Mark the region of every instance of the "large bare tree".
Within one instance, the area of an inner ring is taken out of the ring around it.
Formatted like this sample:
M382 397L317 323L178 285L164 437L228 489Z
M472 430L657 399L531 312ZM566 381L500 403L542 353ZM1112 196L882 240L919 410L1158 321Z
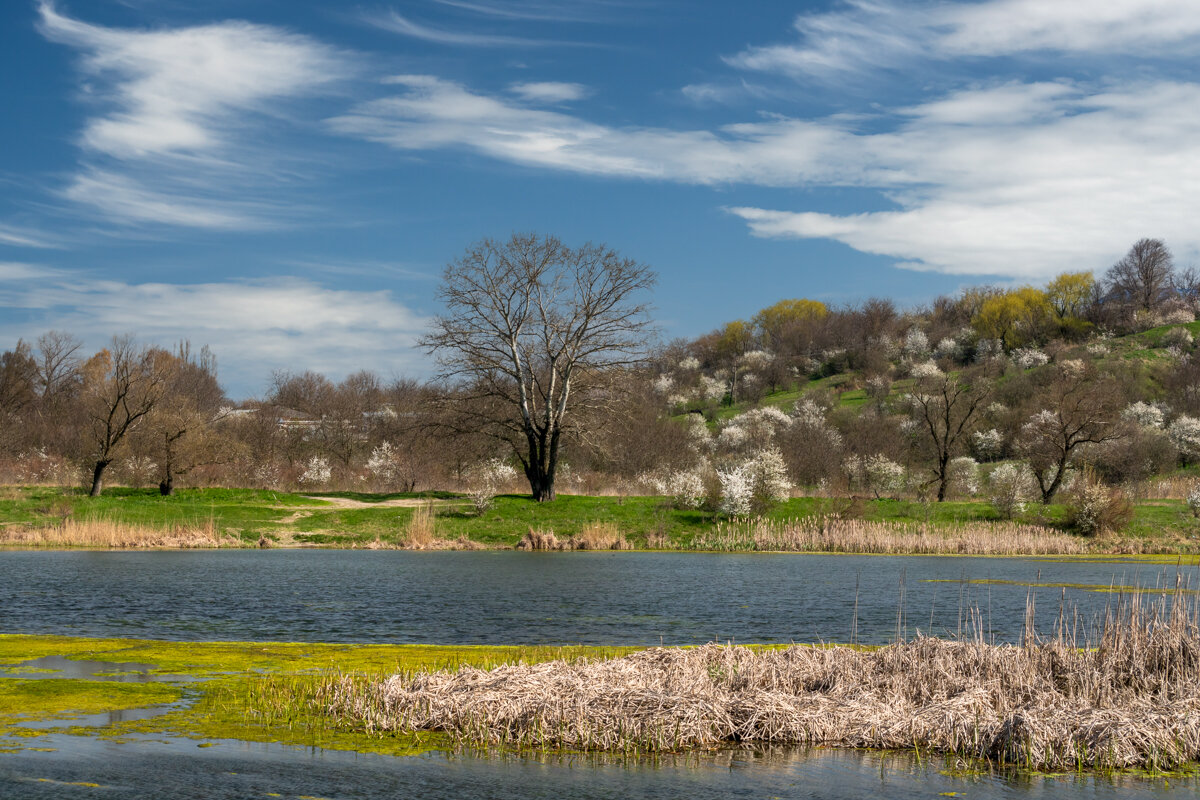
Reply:
M993 391L993 383L979 371L956 373L922 378L909 395L909 412L914 423L913 431L917 445L932 466L934 484L937 488L937 502L944 502L950 478L949 464L952 458L964 449L968 437L983 414Z
M169 375L170 354L165 351L137 347L130 336L114 337L109 348L103 349L83 365L83 408L89 460L92 466L91 497L97 497L102 493L104 472L116 457L131 431L152 411L163 395Z
M605 401L607 393L596 388L604 373L643 361L651 329L643 294L656 281L652 270L602 245L589 244L570 249L555 237L516 233L505 243L484 239L446 267L439 296L446 309L420 343L438 358L442 378L460 384L466 392L455 400L465 427L485 431L511 443L530 483L534 500L553 501L560 448L570 408L574 414Z
M1134 243L1126 255L1109 269L1105 276L1111 295L1133 307L1149 311L1156 309L1171 289L1174 275L1174 266L1172 254L1161 239L1143 238Z

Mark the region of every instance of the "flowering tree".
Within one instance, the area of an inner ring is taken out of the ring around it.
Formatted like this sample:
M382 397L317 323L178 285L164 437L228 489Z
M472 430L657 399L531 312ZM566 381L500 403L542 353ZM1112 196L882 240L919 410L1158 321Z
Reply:
M650 269L597 244L570 249L555 237L516 233L507 243L483 239L446 268L439 296L446 309L420 343L437 357L444 379L463 382L466 396L456 398L457 430L484 430L510 444L523 467L535 501L553 501L562 435L569 419L568 409L604 405L612 392L589 391L605 373L642 362L650 325L640 294L655 283Z
M1041 396L1047 407L1032 415L1022 428L1018 440L1019 449L1026 458L1037 481L1043 502L1050 503L1061 486L1072 457L1081 445L1102 443L1120 438L1125 433L1118 424L1121 409L1119 388L1112 379L1099 374L1094 367L1079 361L1066 361L1056 365L1052 377Z

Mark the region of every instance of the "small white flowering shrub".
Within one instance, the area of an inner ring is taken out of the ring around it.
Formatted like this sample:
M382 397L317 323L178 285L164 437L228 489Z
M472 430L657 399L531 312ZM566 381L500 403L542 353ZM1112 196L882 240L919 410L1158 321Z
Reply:
M1049 360L1047 354L1036 348L1020 348L1013 351L1011 355L1013 362L1022 369L1029 369L1045 365Z
M1192 334L1184 327L1177 327L1169 330L1163 335L1162 342L1165 347L1181 350L1182 351L1191 348L1194 342Z
M1186 461L1194 461L1200 458L1200 419L1184 415L1182 415L1171 423L1167 430L1168 439Z
M852 486L856 485L871 493L877 498L897 495L904 489L907 481L907 474L904 467L881 454L875 454L867 457L851 456L846 460L844 468Z
M914 364L910 370L910 376L917 379L934 378L940 377L944 374L938 366L931 361Z
M949 487L951 491L960 495L973 496L977 495L980 489L979 476L979 465L975 460L967 456L953 458L948 465Z
M1026 504L1034 496L1035 488L1034 481L1024 464L1014 463L1005 463L996 467L988 477L988 488L989 500L1003 519L1011 519L1025 510Z
M303 472L299 478L300 483L310 486L325 486L331 480L332 470L328 460L321 456L313 456L308 461Z
M791 484L788 478L786 466L780 452L772 448L735 465L716 470L720 488L719 511L727 516L736 517L745 516L751 513L760 513L787 499L791 490Z
M467 484L467 494L477 514L482 514L491 507L498 492L517 478L517 470L496 457L473 466L466 474ZM568 471L562 468L560 475Z
M1195 484L1187 494L1186 501L1189 508L1193 514L1194 518L1200 518L1200 484Z
M904 337L903 354L911 359L921 359L927 357L929 350L929 343L927 335L917 327L912 327Z
M1126 407L1121 413L1121 418L1125 420L1148 428L1161 429L1164 423L1164 414L1162 409L1157 406L1140 401L1137 401Z
M1004 438L1002 433L995 428L978 431L971 434L970 439L971 449L980 461L990 461L999 458L1003 452Z

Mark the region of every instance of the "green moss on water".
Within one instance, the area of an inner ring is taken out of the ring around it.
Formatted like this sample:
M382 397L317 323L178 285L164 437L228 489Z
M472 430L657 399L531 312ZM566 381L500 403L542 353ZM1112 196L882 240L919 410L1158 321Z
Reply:
M232 739L399 755L454 747L445 735L427 733L373 735L343 728L306 702L330 673L377 677L400 671L454 669L465 664L485 668L507 663L531 663L559 659L619 657L639 648L625 647L566 647L379 645L259 642L171 642L152 640L0 635L0 665L9 666L49 655L88 660L152 663L160 675L193 676L204 680L185 684L37 679L0 678L0 745L12 749L14 740L35 738L52 731L18 728L17 722L50 719L67 719L89 714L185 701L168 713L145 720L112 724L99 729L71 729L70 733L85 733L117 739L135 733L191 737L199 740ZM6 714L6 709L27 709L20 718Z
M0 680L0 735L11 735L14 728L24 723L49 720L71 720L79 716L176 702L182 695L179 687L158 683L128 683L71 679L29 679L7 678Z

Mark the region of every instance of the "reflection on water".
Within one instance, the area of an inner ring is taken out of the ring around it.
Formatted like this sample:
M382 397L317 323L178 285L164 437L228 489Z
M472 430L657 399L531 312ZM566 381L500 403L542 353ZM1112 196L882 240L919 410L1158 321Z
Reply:
M1193 780L1145 780L1127 776L1009 777L991 774L957 775L942 760L921 760L905 755L833 750L734 751L643 760L558 756L545 758L470 754L441 754L401 759L230 742L199 749L194 742L116 744L94 740L82 740L69 751L17 753L0 758L0 798L149 798L174 797L237 798L274 796L341 798L489 798L521 800L537 798L929 798L953 792L970 798L1035 798L1192 797L1200 786ZM52 737L51 746L63 746L70 737Z
M143 637L182 640L258 640L472 644L693 644L711 641L770 642L857 641L880 644L921 631L947 636L965 631L969 609L977 609L988 638L1011 643L1020 637L1027 599L1035 597L1040 628L1050 630L1064 600L1085 618L1102 613L1112 596L1089 590L1105 585L1174 586L1178 570L1195 586L1196 566L1138 562L1082 562L1027 558L903 557L781 554L578 553L343 551L276 551L58 552L0 551L0 632Z

